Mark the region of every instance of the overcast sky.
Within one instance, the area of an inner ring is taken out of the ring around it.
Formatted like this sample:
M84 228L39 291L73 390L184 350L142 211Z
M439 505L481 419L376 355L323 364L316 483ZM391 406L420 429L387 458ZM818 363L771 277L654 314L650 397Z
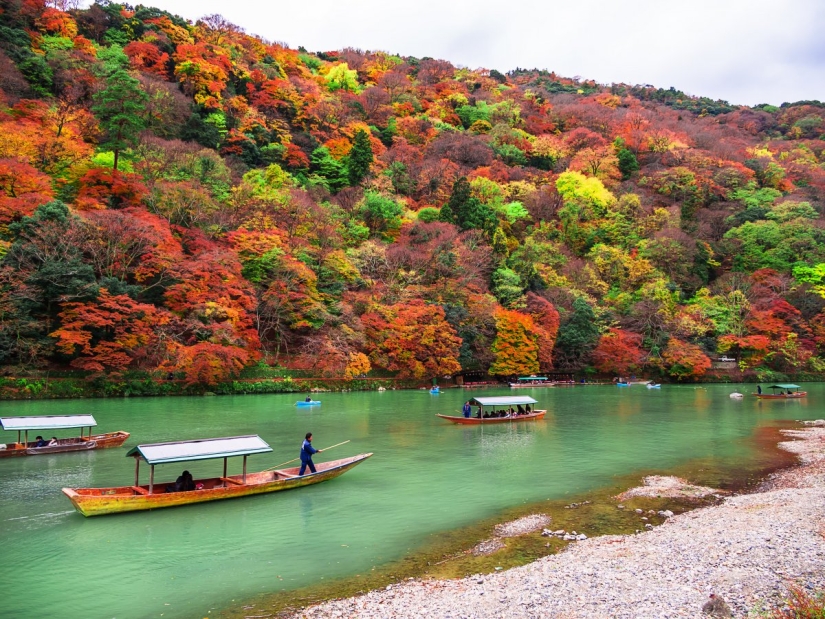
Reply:
M748 105L812 99L825 100L825 0L572 0L568 2L519 0L407 0L399 3L386 0L304 0L296 2L248 0L141 0L192 20L217 12L250 33L315 52L347 47L445 59L472 68L498 69L503 72L515 68L545 68L567 77L578 76L604 83L652 84L664 88L673 86L688 93Z

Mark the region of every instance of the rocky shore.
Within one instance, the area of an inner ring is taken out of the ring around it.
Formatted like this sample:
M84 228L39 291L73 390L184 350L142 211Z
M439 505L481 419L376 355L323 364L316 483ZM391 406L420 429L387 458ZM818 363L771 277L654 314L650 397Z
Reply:
M806 422L804 429L782 431L790 439L779 446L798 455L800 465L772 476L752 494L727 497L721 504L666 518L663 524L633 535L596 537L571 542L564 551L519 568L455 580L410 580L353 598L336 600L301 610L294 618L504 618L628 618L701 617L707 601L723 599L733 617L755 617L760 610L780 605L791 583L810 590L825 590L825 421ZM526 534L549 525L544 534L553 535L552 526L540 515L498 527L496 535ZM681 485L692 492L713 490L673 482L671 478L648 479L642 489L621 496L643 494L656 487L678 492Z

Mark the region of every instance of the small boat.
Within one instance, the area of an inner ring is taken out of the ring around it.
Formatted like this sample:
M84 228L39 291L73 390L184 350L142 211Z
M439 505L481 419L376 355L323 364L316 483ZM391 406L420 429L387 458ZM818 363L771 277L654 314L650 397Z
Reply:
M62 488L63 492L71 501L77 511L87 517L116 513L156 509L268 493L296 488L322 482L337 477L373 455L369 453L316 464L316 472L299 476L299 467L250 473L246 473L246 460L249 455L272 452L271 447L257 435L138 445L126 454L135 458L135 483L131 486L100 488ZM208 459L224 459L223 476L193 480L195 490L177 491L173 482L155 483L155 465L206 460ZM227 458L243 456L243 474L227 476ZM139 469L141 460L150 465L149 484L139 485Z
M434 387L429 390L429 393L435 395L440 394L440 390L438 387Z
M629 387L629 383L625 382L618 382L614 384L618 387Z
M757 393L753 394L759 399L772 400L797 399L807 397L807 392L803 391L799 391L800 387L794 384L776 384L768 387L773 391L769 394L763 393Z
M519 414L518 409L513 407L523 406L527 407L538 402L529 396L504 396L502 397L494 397L472 398L470 404L480 407L477 416L465 417L436 414L441 418L454 423L464 425L475 425L505 423L537 420L545 417L547 411L533 409L524 414ZM484 407L492 407L494 413L499 406L507 406L507 414L503 416L489 417L484 417Z
M661 384L655 383L646 383L646 388L651 389L659 389L661 388Z
M313 400L307 401L303 400L305 401L297 401L294 405L300 407L311 406L319 406L321 405L321 401L317 401Z
M548 377L531 375L529 376L519 377L516 382L509 383L510 388L525 388L548 387L554 386L554 383L547 378Z
M742 393L738 392L734 391L736 392L732 392L729 396L732 400L733 399L739 400L744 398L744 396Z
M0 458L4 457L42 455L65 452L83 451L121 446L131 435L127 432L121 431L92 435L92 428L98 424L92 415L68 415L64 416L46 416L6 417L0 418L0 425L6 431L18 431L17 442L0 445ZM54 443L38 447L35 441L28 441L28 431L56 431L80 428L80 437L57 438ZM88 436L83 432L88 427Z

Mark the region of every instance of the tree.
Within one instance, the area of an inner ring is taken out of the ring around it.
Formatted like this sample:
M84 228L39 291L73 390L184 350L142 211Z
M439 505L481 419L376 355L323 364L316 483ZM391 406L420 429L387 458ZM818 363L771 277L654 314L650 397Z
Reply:
M346 161L346 165L350 186L358 185L368 174L374 158L369 137L366 131L360 129L355 132L352 147Z
M507 376L533 374L539 371L538 350L535 325L531 316L515 311L501 309L495 313L496 327L496 338L493 344L493 351L495 359L489 370L492 375Z
M361 319L368 341L368 348L371 360L379 366L397 372L399 378L412 378L423 379L452 374L459 371L461 367L457 360L461 344L461 340L445 318L443 307L427 304L418 298L409 302L376 309L363 315Z
M596 368L599 372L621 376L638 370L644 359L644 353L640 346L643 339L640 335L611 327L608 332L602 335L593 353L593 361Z
M401 224L401 216L403 209L401 205L391 198L369 190L364 197L361 213L363 220L370 230L371 234L390 238L396 234Z
M365 354L358 352L349 353L349 359L345 369L345 378L350 379L365 375L371 370L371 365L369 359Z
M668 366L668 372L673 376L681 380L688 378L697 379L706 373L711 366L711 361L698 346L672 337L668 343L662 355L663 359Z
M476 198L472 196L471 185L466 177L460 177L453 185L452 192L448 202L442 207L440 216L441 220L450 223L454 223L464 230L475 228L492 233L492 228L496 220L495 215L491 208L483 204Z
M599 331L594 313L590 305L583 298L577 298L573 303L573 311L569 318L561 325L555 347L560 365L568 369L578 369L585 364L590 353L596 345L599 338Z
M124 68L118 66L106 76L104 88L94 95L95 104L92 109L99 120L105 133L104 147L111 149L114 153L113 171L117 172L119 159L121 151L137 143L138 136L145 126L143 115L147 96L141 88L138 80L130 76Z
M553 369L553 352L560 325L560 318L559 313L550 301L532 292L528 292L526 296L526 312L532 316L536 332L536 342L538 346L538 357L541 372L545 372Z

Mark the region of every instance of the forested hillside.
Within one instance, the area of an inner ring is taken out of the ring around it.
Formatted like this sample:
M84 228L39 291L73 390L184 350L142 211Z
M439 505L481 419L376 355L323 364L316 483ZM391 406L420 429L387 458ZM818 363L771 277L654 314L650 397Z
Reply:
M358 376L378 369L420 379L471 370L506 375L546 372L650 373L691 380L706 374L715 356L734 357L746 378L825 371L825 105L817 101L747 108L647 86L605 85L565 78L544 70L470 70L439 60L354 50L312 52L262 40L213 15L194 24L158 9L105 2L67 13L37 0L0 0L0 362L9 374L28 368L71 367L94 374L140 370L206 385L226 380L259 361L312 370L318 376Z

